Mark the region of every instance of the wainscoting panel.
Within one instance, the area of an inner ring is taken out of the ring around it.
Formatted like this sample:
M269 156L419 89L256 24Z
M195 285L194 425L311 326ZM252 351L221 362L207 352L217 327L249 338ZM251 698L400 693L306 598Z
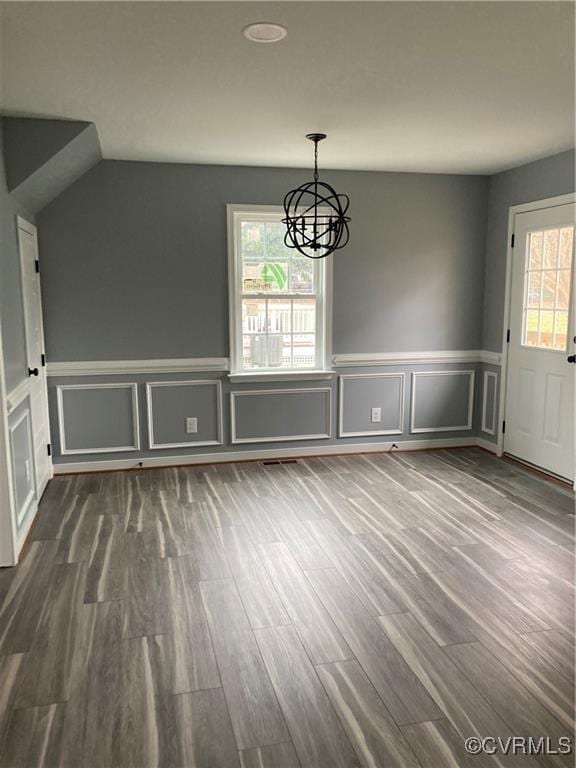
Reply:
M11 419L8 428L12 461L12 477L15 499L17 527L21 527L31 506L35 501L35 488L34 455L29 400L25 400Z
M220 380L196 380L192 381L176 381L146 382L146 393L149 449L181 448L216 445L221 445L223 441L222 408L222 389ZM189 434L186 431L186 418L197 417L198 432Z
M486 433L492 435L496 435L497 421L498 385L498 374L493 371L484 370L483 375L482 409L481 420L481 430Z
M231 410L231 440L232 444L247 443L258 443L331 438L331 388L299 388L297 389L249 390L231 392L230 404Z
M410 433L424 433L472 430L473 424L474 390L475 371L471 370L454 370L450 371L412 372L411 422Z
M140 450L140 433L137 388L136 383L92 383L90 384L67 384L57 386L57 403L61 450L61 455L74 454L107 453Z
M402 434L403 428L405 373L344 374L339 377L339 437L355 437ZM381 421L376 423L371 422L371 409L375 407L381 408Z

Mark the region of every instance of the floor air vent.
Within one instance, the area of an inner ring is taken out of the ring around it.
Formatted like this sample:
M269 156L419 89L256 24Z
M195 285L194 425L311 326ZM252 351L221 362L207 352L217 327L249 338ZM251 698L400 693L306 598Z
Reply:
M298 463L298 459L288 459L284 460L272 460L262 461L261 463L265 466L269 466L287 464L294 464Z

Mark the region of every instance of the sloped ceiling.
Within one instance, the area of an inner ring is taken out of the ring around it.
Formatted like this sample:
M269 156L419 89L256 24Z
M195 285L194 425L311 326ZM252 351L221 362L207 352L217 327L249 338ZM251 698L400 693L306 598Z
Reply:
M2 117L4 155L8 190L31 213L38 212L100 160L102 156L97 132L94 125L86 122L10 117Z

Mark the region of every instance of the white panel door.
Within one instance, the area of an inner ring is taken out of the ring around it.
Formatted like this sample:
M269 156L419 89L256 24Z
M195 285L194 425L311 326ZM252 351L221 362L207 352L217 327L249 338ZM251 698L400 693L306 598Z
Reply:
M568 479L574 480L575 387L574 382L575 367L568 360L575 352L574 275L574 238L575 204L567 204L515 215L510 316L510 332L506 396L506 428L504 438L504 452Z
M52 467L48 451L50 439L49 432L46 369L44 363L44 341L40 284L40 278L37 266L38 262L38 251L36 227L18 217L18 229L25 325L28 373L30 380L30 397L34 454L34 465L36 496L39 500L51 475Z

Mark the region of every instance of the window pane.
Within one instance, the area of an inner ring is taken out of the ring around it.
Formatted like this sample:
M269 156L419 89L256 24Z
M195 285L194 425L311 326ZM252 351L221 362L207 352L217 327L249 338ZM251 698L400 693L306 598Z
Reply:
M241 246L242 268L242 289L243 293L278 292L286 292L288 287L290 251L283 244L283 225L279 222L242 222L242 239Z
M526 299L526 307L540 307L541 279L542 273L539 271L537 272L532 272L528 274L528 289Z
M568 312L559 311L555 313L555 326L554 349L566 351L567 346L568 324Z
M266 329L266 300L248 299L242 300L242 325L244 334L255 333L265 333Z
M541 302L540 307L548 309L553 309L555 304L557 276L557 271L542 271L542 289Z
M267 368L267 336L264 334L252 334L250 335L243 335L243 364L244 368Z
M290 368L292 365L291 354L292 356L292 344L290 335L283 335L275 334L268 336L268 366L272 368L279 367Z
M525 331L525 335L524 344L527 346L538 346L538 340L539 312L538 310L529 310L526 312Z
M567 310L569 309L570 290L570 280L571 274L570 270L560 270L558 273L558 286L556 302L556 309Z
M284 245L284 239L286 228L284 224L279 222L265 222L265 231L266 235L265 239L266 253L266 257L268 261L273 261L277 260L286 261L290 255L290 250Z
M559 232L558 228L544 231L543 259L542 266L543 269L553 269L557 267L558 257Z
M267 329L268 333L291 333L291 317L292 303L290 300L276 299L267 299L268 309Z
M559 268L570 268L572 263L573 239L574 231L574 227L568 227L560 230L559 259Z
M310 293L314 291L314 261L309 259L292 255L291 264L291 285L290 289L292 293Z
M316 356L315 334L298 334L294 336L293 349L293 367L300 368L315 366Z
M243 263L243 280L242 289L243 293L281 293L287 291L289 266L287 260L282 261L249 259L245 259Z
M543 232L534 232L530 234L529 265L529 270L541 269L542 255Z
M314 333L316 330L315 317L316 303L315 299L301 299L293 301L293 333Z
M552 348L553 344L554 318L554 312L549 310L543 310L540 312L539 333L538 346L545 348Z

